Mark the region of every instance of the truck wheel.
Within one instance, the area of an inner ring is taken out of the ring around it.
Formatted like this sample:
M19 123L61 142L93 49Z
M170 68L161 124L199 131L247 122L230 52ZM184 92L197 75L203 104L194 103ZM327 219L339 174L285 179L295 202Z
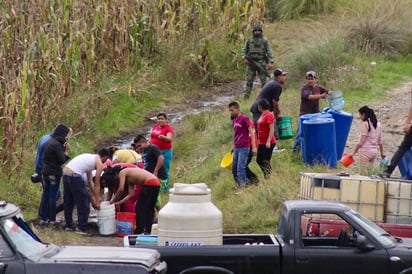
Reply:
M224 268L215 266L195 266L197 267L192 267L179 272L179 274L234 274L233 272Z

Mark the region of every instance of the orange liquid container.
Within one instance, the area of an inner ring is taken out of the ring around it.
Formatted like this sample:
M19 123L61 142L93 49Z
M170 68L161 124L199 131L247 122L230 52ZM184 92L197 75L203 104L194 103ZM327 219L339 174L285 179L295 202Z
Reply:
M133 234L136 227L136 215L135 213L125 212L119 212L117 213L116 226L116 235L120 237Z
M340 161L345 167L349 167L353 162L354 164L354 160L353 157L351 157L348 153L344 153L342 159Z

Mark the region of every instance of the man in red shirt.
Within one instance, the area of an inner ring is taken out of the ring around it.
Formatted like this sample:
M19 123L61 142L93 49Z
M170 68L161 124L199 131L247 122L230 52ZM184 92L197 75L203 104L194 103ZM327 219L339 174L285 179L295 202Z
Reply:
M249 137L253 135L253 131L251 126L249 117L248 117L240 111L240 105L236 102L231 102L229 105L229 110L231 114L232 122L234 133L234 142L232 150L233 152L232 173L235 180L238 191L237 193L241 193L247 182L246 172L248 157L251 147L250 143L252 143L252 153L255 154L257 153L255 139Z

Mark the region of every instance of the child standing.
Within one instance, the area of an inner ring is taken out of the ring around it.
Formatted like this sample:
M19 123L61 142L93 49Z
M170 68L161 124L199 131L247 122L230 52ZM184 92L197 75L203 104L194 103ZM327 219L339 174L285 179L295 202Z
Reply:
M382 130L380 122L377 119L374 110L365 105L358 110L360 119L362 120L362 124L360 140L356 146L353 152L350 156L353 157L359 150L359 162L361 174L366 174L371 166L375 161L377 157L377 147L379 147L380 154L383 159L385 157L382 140Z

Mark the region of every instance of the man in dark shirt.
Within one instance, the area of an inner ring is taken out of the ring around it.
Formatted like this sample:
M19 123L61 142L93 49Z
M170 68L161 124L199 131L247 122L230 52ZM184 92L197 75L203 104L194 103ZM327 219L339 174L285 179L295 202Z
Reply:
M316 83L316 73L313 71L307 71L306 74L306 79L307 83L301 88L301 93L300 116L305 114L316 113L320 112L319 100L328 98L328 95L332 92L324 87ZM299 151L301 146L300 142L301 132L300 126L298 120L297 126L297 130L296 135L292 149L292 152L295 153Z
M157 176L160 180L164 180L168 178L164 166L164 157L161 152L158 146L152 144L142 135L137 135L134 140L133 145L137 153L141 154L143 159L144 169L152 173Z
M266 83L263 87L252 105L250 109L253 115L253 121L255 125L257 133L257 122L261 115L258 109L258 104L262 99L266 99L271 105L270 111L273 111L276 119L278 120L282 120L281 112L279 106L279 101L282 91L282 86L285 82L287 73L280 69L276 69L274 72L274 79ZM278 138L278 134L275 129L275 137Z

